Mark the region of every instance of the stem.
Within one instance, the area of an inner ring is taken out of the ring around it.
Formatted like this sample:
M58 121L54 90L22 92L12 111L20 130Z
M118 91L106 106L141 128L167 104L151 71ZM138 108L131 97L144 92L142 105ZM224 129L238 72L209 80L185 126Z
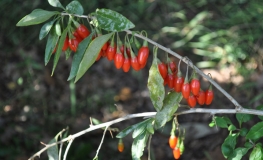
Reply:
M65 151L63 160L66 160L66 157L70 147L74 139L71 139Z
M151 144L152 135L149 136L148 147L148 160L151 160L151 148L150 144Z
M71 113L74 117L76 114L76 93L74 80L71 80L70 83L70 87L69 85L70 89L70 97L71 109Z
M98 157L98 154L104 140L105 135L107 130L109 126L106 126L106 127L104 131L103 136L101 140L100 144L97 150L95 157Z

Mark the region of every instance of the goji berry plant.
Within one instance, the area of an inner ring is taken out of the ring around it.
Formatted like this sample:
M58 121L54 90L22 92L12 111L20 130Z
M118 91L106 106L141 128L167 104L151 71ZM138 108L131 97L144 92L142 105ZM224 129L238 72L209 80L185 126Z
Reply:
M182 130L177 120L178 115L192 113L209 113L214 116L210 125L229 129L229 135L222 145L222 152L225 158L238 160L248 153L251 160L263 159L263 152L262 145L259 141L263 134L262 130L263 126L263 122L259 122L249 129L242 127L242 124L252 119L252 115L256 115L263 116L262 107L258 110L246 109L240 105L237 101L222 89L216 82L212 80L212 75L206 75L193 65L190 59L183 57L148 38L146 31L131 31L135 26L132 22L122 15L112 10L106 9L99 9L84 16L84 9L78 1L72 1L65 7L57 0L48 0L49 4L54 7L62 9L62 12L39 9L34 10L19 21L16 26L26 26L44 23L40 31L39 38L41 40L47 36L47 40L44 59L46 65L53 58L52 76L54 73L60 57L63 52L67 58L72 56L73 60L68 80L72 80L76 83L94 63L102 58L106 58L115 64L116 69L121 69L125 72L129 72L131 68L138 72L144 68L148 61L149 54L152 54L153 58L149 72L148 83L148 87L151 101L156 112L140 113L131 115L108 122L90 126L89 128L64 138L64 130L57 134L45 147L30 158L33 159L46 150L50 160L60 160L62 152L66 160L68 151L74 139L86 133L96 129L103 128L104 132L101 142L94 159L98 159L99 155L99 151L103 142L106 131L111 130L109 127L114 124L129 119L139 117L148 117L143 121L128 127L118 133L115 138L119 138L117 148L121 152L125 149L124 140L125 136L132 132L133 142L131 148L131 155L132 159L136 160L140 159L147 144L150 145L151 138L156 130L165 126L168 122L172 120L173 124L170 137L168 142L175 159L179 159L183 153L187 153L184 149L184 144L185 134ZM197 104L208 108L214 99L214 93L212 89L212 85L225 95L235 106L235 109L214 109L196 108ZM167 57L167 62L162 62L158 57L158 49L170 54L180 60L178 66ZM213 115L219 114L235 114L240 126L236 127L227 117L219 117ZM211 85L206 89L202 88L197 74L208 80ZM236 148L237 140L240 136L246 137L246 141L243 147ZM182 106L181 102L184 98L187 103L188 109L178 112L177 109ZM184 75L180 69L182 60L187 66L187 71ZM81 19L87 19L88 27L83 24ZM62 145L68 141L67 148L63 151ZM151 53L148 44L148 42L154 46ZM165 85L169 87L169 93L165 92ZM143 45L141 45L137 38L143 39ZM190 67L194 70L191 72ZM150 154L150 147L148 147L149 152Z

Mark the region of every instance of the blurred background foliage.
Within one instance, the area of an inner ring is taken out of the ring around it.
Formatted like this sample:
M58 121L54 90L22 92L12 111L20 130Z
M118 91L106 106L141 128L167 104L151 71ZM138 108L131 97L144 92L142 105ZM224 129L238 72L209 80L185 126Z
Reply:
M89 117L95 117L105 122L129 113L136 113L150 111L154 111L147 93L147 80L151 57L145 70L138 72L131 71L127 74L113 68L113 64L103 60L95 64L75 86L66 81L70 69L71 59L65 61L64 55L60 60L54 76L50 78L50 72L52 68L52 62L44 67L44 52L46 39L39 41L38 36L41 25L25 27L16 27L16 23L27 14L38 7L47 10L57 10L43 0L0 0L0 7L1 22L0 29L0 61L2 65L0 73L0 159L21 160L26 159L41 148L39 141L47 142L63 128L69 126L72 134L89 127ZM184 56L188 56L199 68L216 70L229 69L234 69L234 74L243 77L242 88L238 90L229 82L227 90L243 103L247 104L254 95L262 92L257 87L263 86L263 84L251 80L251 76L257 74L261 78L263 69L262 61L263 57L262 39L262 22L263 2L259 0L139 0L117 0L111 1L97 0L89 1L79 0L85 10L85 15L99 8L109 8L122 14L132 21L136 26L135 30L146 30L150 38ZM95 131L75 140L76 147L70 149L69 159L89 159L94 155L102 135L102 131ZM107 135L108 141L102 146L101 159L130 159L130 149L126 149L124 154L117 154L117 140ZM188 152L193 154L183 155L182 159L209 159L210 143L204 145L199 148L191 148L191 145L186 146ZM171 159L172 153L166 154L156 151L155 159ZM189 116L186 121L200 120L207 123L211 118L199 118ZM120 124L115 126L123 128L137 121L132 120L127 124ZM231 104L223 101L218 104L210 107L226 106ZM170 151L165 142L163 152ZM261 103L260 98L252 102L256 105ZM206 151L196 153L194 151L201 148ZM70 2L69 0L61 1L64 6ZM69 97L77 98L77 102L72 102ZM166 141L168 136L159 136ZM164 60L164 54L160 53L160 58ZM155 144L160 147L160 142ZM236 91L242 91L236 95Z

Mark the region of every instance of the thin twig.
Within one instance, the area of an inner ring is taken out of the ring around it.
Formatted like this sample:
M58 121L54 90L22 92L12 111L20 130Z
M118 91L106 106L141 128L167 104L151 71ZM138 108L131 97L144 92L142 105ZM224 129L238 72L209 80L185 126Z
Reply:
M91 128L86 129L75 134L69 136L60 141L50 144L48 144L42 149L29 158L29 160L33 160L34 157L38 156L43 152L49 148L58 144L60 144L70 140L78 137L84 134L97 129L103 128L107 126L111 126L112 125L129 119L143 117L152 117L156 115L156 112L146 112L144 113L132 114L107 122L92 126L89 127ZM245 108L241 110L231 109L215 109L195 108L191 108L191 109L178 112L175 113L175 115L179 115L195 113L210 113L211 115L220 114L232 114L239 113L255 115L263 116L263 111L252 109L245 109Z
M148 160L151 160L151 143L152 135L150 135L148 145Z
M70 147L74 139L73 137L69 142L69 144L68 144L64 154L64 156L63 160L66 160L66 157Z
M99 156L98 155L98 154L104 140L105 134L106 136L107 128L110 126L106 126L106 127L103 134L100 144L97 150L96 154L94 158Z

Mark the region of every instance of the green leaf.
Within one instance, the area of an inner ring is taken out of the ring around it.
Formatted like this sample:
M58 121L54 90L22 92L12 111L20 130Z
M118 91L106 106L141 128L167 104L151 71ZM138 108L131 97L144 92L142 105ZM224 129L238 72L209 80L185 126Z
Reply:
M263 122L260 122L258 123L252 127L249 131L246 136L247 139L250 139L255 140L261 138L263 135Z
M243 156L247 153L249 149L245 148L243 148L239 147L238 149L237 147L228 159L235 160L241 160Z
M234 149L236 145L236 140L238 136L238 134L232 134L228 136L225 140L221 147L222 152L225 158L228 158L234 151Z
M61 30L60 21L57 21L55 25L56 33L58 36L61 36Z
M182 94L173 91L169 93L168 94L164 99L163 104L163 108L159 111L157 113L155 117L155 128L157 129L163 127L166 123L167 122L171 119L178 108L179 107L179 103L182 99Z
M249 160L262 160L263 158L263 154L262 147L261 146L257 144L252 151L249 157Z
M40 32L39 36L39 40L41 40L47 36L50 31L52 27L54 22L55 22L55 20L51 20L53 21L50 21L44 24L41 29Z
M245 147L249 149L253 147L254 145L250 142L246 142L244 145Z
M51 32L48 37L45 50L45 64L46 66L49 61L53 51L55 48L58 41L59 37L55 32L55 27L52 27Z
M246 122L252 119L254 117L252 115L246 114L237 113L236 116L237 119L239 123L239 125L240 127L242 123L245 122Z
M232 123L231 125L229 125L228 129L229 131L233 131L237 129L236 128Z
M122 15L116 12L109 9L97 9L96 13L96 17L98 21L99 27L105 30L110 31L115 31L117 32L127 30L135 27L135 25L125 17Z
M247 134L248 130L247 128L241 128L239 133L240 133L241 136L245 136Z
M116 138L123 138L133 131L140 125L145 125L151 120L152 122L152 118L148 118L150 119L147 119L143 121L128 127L123 130L116 135Z
M68 28L66 28L63 32L60 39L58 44L57 51L56 51L53 63L52 73L51 76L53 75L57 64L61 54L65 39L66 39Z
M66 7L67 12L71 14L83 15L84 11L84 10L81 4L77 1L73 1L69 3Z
M142 124L137 126L134 130L134 131L132 135L133 138L135 138L141 134L142 133L146 131L147 123L146 124Z
M53 146L47 149L48 159L51 160L58 160L59 158L58 149L56 144L55 146ZM56 138L54 138L48 143L51 144L57 142Z
M256 109L261 110L263 110L263 105L259 105L261 106L257 106ZM263 116L258 116L259 119L263 120Z
M165 89L163 83L164 81L162 77L159 72L158 68L157 57L157 48L154 52L154 56L153 61L151 67L149 71L148 84L147 84L149 91L151 100L153 104L153 105L157 112L159 112L161 109L163 105L163 102L165 94Z
M133 142L131 152L132 150L132 159L135 160L140 160L140 158L143 154L144 149L146 145L149 135L149 133L145 131L145 132L142 133L142 134L135 138Z
M91 66L95 61L102 47L110 38L113 34L113 32L105 35L100 36L94 39L89 45L87 49L79 66L75 81L75 83L80 79Z
M53 16L57 14L59 14L59 12L53 11L48 11L40 9L36 9L34 10L29 14L22 18L16 25L17 26L26 26L39 24L44 22L51 18Z
M68 49L65 51L66 59L67 61L70 56L71 54L72 53L70 49Z
M215 121L217 126L221 128L228 128L228 124L226 120L222 117L215 117Z
M69 81L70 80L74 78L77 74L78 69L85 52L89 45L92 39L94 33L93 31L90 35L83 40L81 42L78 46L78 48L75 54L74 53L71 69L70 74L67 80Z
M58 7L64 9L63 5L61 4L59 0L48 0L49 4L54 7Z
M147 130L150 134L154 134L154 130L152 122L149 122L147 125Z

